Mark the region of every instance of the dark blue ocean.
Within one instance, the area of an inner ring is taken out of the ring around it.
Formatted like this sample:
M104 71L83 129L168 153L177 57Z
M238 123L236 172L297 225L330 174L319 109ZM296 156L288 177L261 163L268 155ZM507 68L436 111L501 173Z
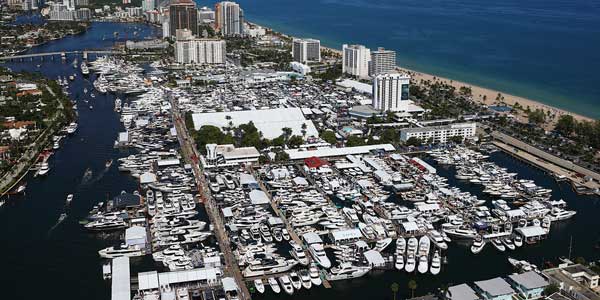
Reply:
M325 46L341 48L342 43L362 43L373 49L380 46L396 50L398 64L404 67L477 85L528 98L594 118L600 118L600 9L600 0L501 0L491 1L467 0L238 0L249 20L292 35L319 38ZM198 1L199 6L212 6L214 1Z

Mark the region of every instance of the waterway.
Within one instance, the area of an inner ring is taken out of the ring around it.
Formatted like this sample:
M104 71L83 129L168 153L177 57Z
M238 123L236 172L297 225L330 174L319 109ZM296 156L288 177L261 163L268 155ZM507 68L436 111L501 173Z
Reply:
M46 178L27 178L28 186L26 195L12 198L0 210L0 255L4 262L0 276L3 299L33 299L41 297L52 299L108 299L110 295L110 283L102 280L100 259L97 250L114 243L119 237L91 235L78 223L93 205L125 190L130 192L137 189L137 182L127 175L118 172L116 162L108 170L103 166L106 160L125 156L129 153L113 149L113 142L122 128L113 107L114 95L98 95L93 99L83 95L83 88L91 89L90 79L83 78L71 65L72 57L65 63L57 60L14 62L6 65L12 69L39 72L51 78L78 73L75 82L70 82L72 98L77 99L79 110L79 129L75 135L65 140L50 162L52 170ZM390 286L394 281L400 284L399 300L410 295L407 285L408 280L415 279L418 286L415 295L421 295L435 290L445 283L458 283L475 281L508 274L512 270L505 258L511 256L540 264L546 261L556 262L558 257L568 255L569 241L573 237L572 257L582 256L589 260L600 258L600 251L594 247L600 237L600 198L576 195L566 183L557 183L548 175L503 153L498 152L491 155L491 160L524 178L534 179L537 184L553 189L554 199L563 199L579 213L571 220L554 224L548 239L534 246L526 246L512 252L498 253L489 244L480 255L471 255L467 245L451 243L446 255L449 263L444 265L440 275L411 275L394 271L375 273L360 279L333 283L333 289L315 288L309 291L303 290L290 297L284 294L275 295L270 291L256 299L306 299L310 297L317 299L392 299ZM88 32L49 43L30 50L34 52L93 49L111 46L115 40L123 41L126 32L139 31L139 39L156 33L156 29L142 25L102 23L93 25ZM449 183L481 196L481 188L453 179L454 169L437 166L441 175L449 177ZM155 266L149 257L132 262L132 274L151 269ZM94 171L91 181L82 182L83 174L88 167ZM65 207L65 197L72 192L75 197L70 207ZM57 225L58 216L65 211L68 215L67 219ZM113 32L119 32L116 40Z

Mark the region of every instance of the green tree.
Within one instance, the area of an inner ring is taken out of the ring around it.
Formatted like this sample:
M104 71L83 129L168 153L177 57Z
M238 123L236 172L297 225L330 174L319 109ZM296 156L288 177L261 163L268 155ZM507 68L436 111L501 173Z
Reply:
M287 143L290 148L297 148L301 145L303 144L303 138L297 135L293 135L288 141L288 143Z
M398 291L399 291L399 284L395 282L393 283L392 283L390 287L393 293L393 299L396 300L396 296Z
M418 138L412 137L408 139L405 144L407 145L405 146L420 146L422 145L422 141Z
M577 127L577 122L572 115L563 115L561 116L560 116L554 128L555 131L559 132L563 135L565 136L569 136L574 132L576 127Z
M306 123L303 123L301 127L301 132L303 137L306 137L307 130L307 126Z
M453 136L449 138L449 141L455 144L459 144L463 142L463 137L459 135L455 136Z
M334 132L330 130L324 130L326 131L322 131L320 135L321 138L328 143L333 144L334 144L338 141L337 140Z
M292 133L292 129L288 127L283 127L285 128L282 128L284 140L287 142L290 137L291 137Z
M286 152L282 151L278 152L277 152L275 156L275 161L281 163L281 162L285 162L289 161L290 157L289 156Z
M351 135L353 136L349 136L346 142L346 146L349 147L357 146L361 146L365 145L365 142L363 138L357 136Z
M414 298L414 294L416 289L417 289L417 282L414 280L410 280L408 283L408 287L411 291L411 298Z
M528 117L529 123L535 124L538 125L544 123L546 118L546 115L543 110L539 109L534 110L536 111L531 111L528 113Z

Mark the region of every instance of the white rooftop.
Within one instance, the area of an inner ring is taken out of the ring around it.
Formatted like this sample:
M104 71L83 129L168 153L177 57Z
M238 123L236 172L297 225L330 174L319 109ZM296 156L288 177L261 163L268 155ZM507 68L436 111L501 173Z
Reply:
M469 285L465 284L462 284L458 285L449 287L448 292L445 296L450 300L477 300L481 298L476 294L476 293Z
M273 139L283 134L282 129L286 127L292 129L292 134L302 136L302 124L306 124L306 136L318 136L318 132L311 120L306 120L300 108L277 108L275 109L236 111L208 113L199 113L193 114L193 118L194 126L196 130L200 129L203 125L210 125L222 128L229 127L230 121L235 126L248 123L252 121L256 127L263 135L266 139Z
M394 145L388 144L379 144L377 145L371 145L350 147L336 148L322 148L315 150L305 150L303 151L298 149L286 150L285 151L290 157L291 160L303 159L315 156L316 157L327 157L342 156L354 154L364 154L368 153L373 150L381 149L388 152L395 151Z
M505 295L511 295L515 293L515 292L511 287L504 279L498 277L492 279L481 281L476 281L475 284L478 288L487 293L493 297Z
M533 289L542 288L549 284L547 280L537 273L533 271L529 271L521 274L515 274L509 275L510 279L519 285L529 290Z
M119 257L112 260L112 272L111 295L111 300L131 300L130 278L130 274L129 257Z
M264 192L260 190L252 190L249 194L250 200L253 205L258 205L269 204L269 199L265 192Z
M303 234L302 237L307 244L323 243L323 242L319 235L313 232L310 232Z

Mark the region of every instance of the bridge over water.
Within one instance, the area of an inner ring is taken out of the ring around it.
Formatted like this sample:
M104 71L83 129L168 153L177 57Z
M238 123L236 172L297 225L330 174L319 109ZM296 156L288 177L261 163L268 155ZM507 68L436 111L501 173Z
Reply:
M7 56L0 57L0 61L23 61L29 58L32 62L36 58L40 58L42 61L45 57L49 57L53 60L55 56L66 57L70 55L73 56L78 56L82 55L84 59L87 59L88 55L92 54L97 55L115 55L124 54L124 51L106 50L78 50L74 51L60 51L52 52L36 53Z

